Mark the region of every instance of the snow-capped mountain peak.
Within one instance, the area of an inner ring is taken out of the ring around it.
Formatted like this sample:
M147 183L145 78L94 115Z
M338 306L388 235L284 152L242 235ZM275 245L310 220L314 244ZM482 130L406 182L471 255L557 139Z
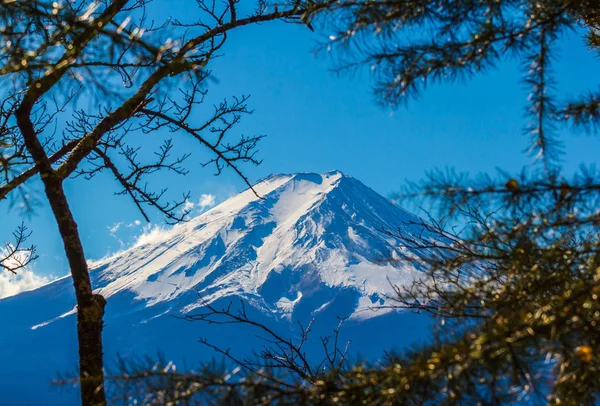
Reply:
M235 299L241 299L252 318L290 337L298 337L309 322L315 339L304 348L317 355L322 347L319 337L328 336L339 324L339 318L349 318L340 331L340 341L352 340L355 355L380 356L380 351L413 341L427 329L427 320L406 312L392 312L386 305L393 286L408 283L420 274L401 257L419 255L403 247L402 241L383 232L401 227L403 234L422 233L418 218L401 209L355 179L336 171L323 174L274 175L258 182L253 190L246 190L184 224L147 234L129 249L90 264L93 286L107 298L104 335L105 357L109 364L117 356L146 356L158 350L177 360L204 362L215 354L198 345L198 334L246 356L263 344L252 327L237 324L217 325L187 323L176 316L205 311L199 307L207 300L216 307L241 306ZM37 289L0 300L0 323L7 327L0 336L0 356L10 366L1 377L13 395L25 400L25 404L76 405L77 398L43 391L39 395L28 390L34 381L42 388L57 371L64 371L76 364L75 300L71 277L64 277ZM52 342L52 352L45 349Z
M121 253L96 263L93 277L99 292L108 298L123 292L132 292L148 306L167 301L174 301L190 291L198 291L208 302L227 296L241 296L264 309L289 314L296 304L323 288L353 289L357 294L356 310L372 305L375 297L382 303L386 294L392 293L392 284L404 284L416 276L413 269L394 261L385 261L402 255L401 243L380 232L383 228L392 229L417 218L393 204L356 180L337 171L322 174L306 173L270 176L257 183L253 190L246 190L190 221L158 234L152 239ZM176 307L186 313L198 306L199 301L177 303Z

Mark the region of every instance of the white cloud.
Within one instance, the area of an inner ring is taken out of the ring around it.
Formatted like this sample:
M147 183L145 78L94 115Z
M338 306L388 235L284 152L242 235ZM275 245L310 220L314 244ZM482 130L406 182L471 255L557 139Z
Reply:
M7 270L0 269L0 298L3 298L15 295L22 292L34 289L49 282L49 278L37 275L32 271L26 267L17 270L16 274ZM17 268L28 261L29 253L23 252L19 252L2 263L6 266ZM12 249L10 246L5 249L0 249L0 257L7 257L7 249Z
M156 225L148 224L141 227L141 234L137 237L131 235L137 233L138 227L142 226L142 222L139 219L132 222L117 222L107 228L111 236L115 237L118 241L120 245L120 249L116 252L112 252L108 254L103 258L96 260L88 260L88 266L93 267L98 266L107 260L123 252L127 249L139 247L148 244L156 243L165 240L169 235L171 228L167 228ZM217 197L212 194L202 194L197 204L188 200L182 205L181 210L186 210L191 212L192 216L197 215L210 208L214 207L217 203ZM129 236L127 243L120 239L118 235L122 234L125 228L129 229Z
M181 211L184 212L190 212L197 206L192 202L191 202L188 200L186 200L181 208Z
M168 235L170 228L165 228L158 225L148 224L141 228L141 234L138 236L131 239L132 243L125 244L123 241L119 240L121 247L119 250L107 253L104 257L97 259L87 259L87 264L90 269L100 266L113 259L130 249L136 248L144 245L159 242L165 239ZM126 227L135 227L141 225L140 221L137 220L132 223L126 224Z
M212 207L216 205L216 199L215 195L209 194L202 194L198 203L194 203L188 200L185 201L180 210L181 214L185 212L189 213L193 216L195 214L199 214Z
M148 244L161 241L167 236L170 230L157 225L149 225L144 228L142 234L139 236L133 245L133 247L137 247Z
M142 224L140 220L135 220L135 221L128 223L122 221L114 223L112 226L107 227L110 236L116 239L119 244L121 249L126 246L126 242L123 239L124 233L128 232L130 233L137 228Z
M32 290L49 282L53 277L38 276L30 268L24 267L19 269L14 273L0 268L0 298L12 296L22 292ZM24 264L28 262L30 253L26 252L19 252L3 262L4 265L9 267L18 268L20 264ZM9 246L6 248L0 248L0 258L7 258L7 250L13 248Z
M0 298L3 298L15 295L22 292L32 290L49 282L49 278L37 275L33 271L26 269L21 269L16 274L6 271L0 271Z
M110 234L113 235L117 233L123 223L122 222L118 222L109 227L108 228Z
M141 221L139 220L135 220L135 221L126 225L128 228L132 228L137 227L141 225Z
M205 210L206 209L214 206L216 202L216 198L214 195L210 194L202 194L200 199L198 205L201 210Z

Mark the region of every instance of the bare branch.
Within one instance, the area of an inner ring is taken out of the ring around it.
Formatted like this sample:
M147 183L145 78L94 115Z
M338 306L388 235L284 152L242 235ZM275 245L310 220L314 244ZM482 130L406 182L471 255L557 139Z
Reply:
M36 249L35 246L25 246L26 241L31 235L26 226L21 224L15 232L13 232L14 241L5 243L4 249L0 251L0 269L15 274L20 270L28 266L33 261L37 259Z

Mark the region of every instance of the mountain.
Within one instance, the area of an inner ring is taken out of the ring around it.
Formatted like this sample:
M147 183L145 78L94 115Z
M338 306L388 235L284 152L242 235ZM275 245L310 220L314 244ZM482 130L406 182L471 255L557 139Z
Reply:
M402 241L382 231L401 229L406 234L427 233L419 225L419 218L400 208L353 178L336 171L323 174L274 175L258 182L253 190L247 190L186 223L145 236L129 249L98 261L90 262L94 287L108 299L105 334L105 357L108 363L119 353L124 357L161 351L173 359L194 362L214 355L198 343L199 335L245 354L261 343L246 326L218 326L186 322L174 317L199 312L204 300L218 307L243 300L253 318L291 335L299 334L298 323L305 325L314 319L313 331L317 339L334 329L339 317L347 318L341 339L352 339L352 354L375 358L385 349L398 348L423 338L429 322L422 317L388 310L394 286L402 286L419 277L419 270L398 258L419 256L402 245ZM0 301L0 324L6 329L0 337L0 356L10 367L0 373L0 388L17 404L67 404L76 403L76 392L45 392L49 377L76 366L75 303L69 276L34 290ZM33 382L43 387L38 394L27 391Z

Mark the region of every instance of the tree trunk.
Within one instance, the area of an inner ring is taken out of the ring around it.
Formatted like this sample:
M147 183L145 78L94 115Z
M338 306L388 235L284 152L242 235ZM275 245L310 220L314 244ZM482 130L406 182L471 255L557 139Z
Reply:
M82 406L102 406L106 405L104 386L102 339L103 318L106 301L101 295L93 293L87 264L77 225L71 211L63 188L62 181L53 169L49 160L43 148L38 139L27 109L17 111L17 121L24 138L27 148L39 168L40 176L44 184L45 192L56 220L69 264L75 290L77 305L77 327L79 350L79 364L81 395Z
M103 318L106 301L100 294L93 294L87 265L77 226L70 209L60 181L46 178L44 182L47 196L58 224L71 270L77 301L77 326L79 349L79 360L81 387L81 399L84 406L102 406L106 404L104 389L102 338Z

